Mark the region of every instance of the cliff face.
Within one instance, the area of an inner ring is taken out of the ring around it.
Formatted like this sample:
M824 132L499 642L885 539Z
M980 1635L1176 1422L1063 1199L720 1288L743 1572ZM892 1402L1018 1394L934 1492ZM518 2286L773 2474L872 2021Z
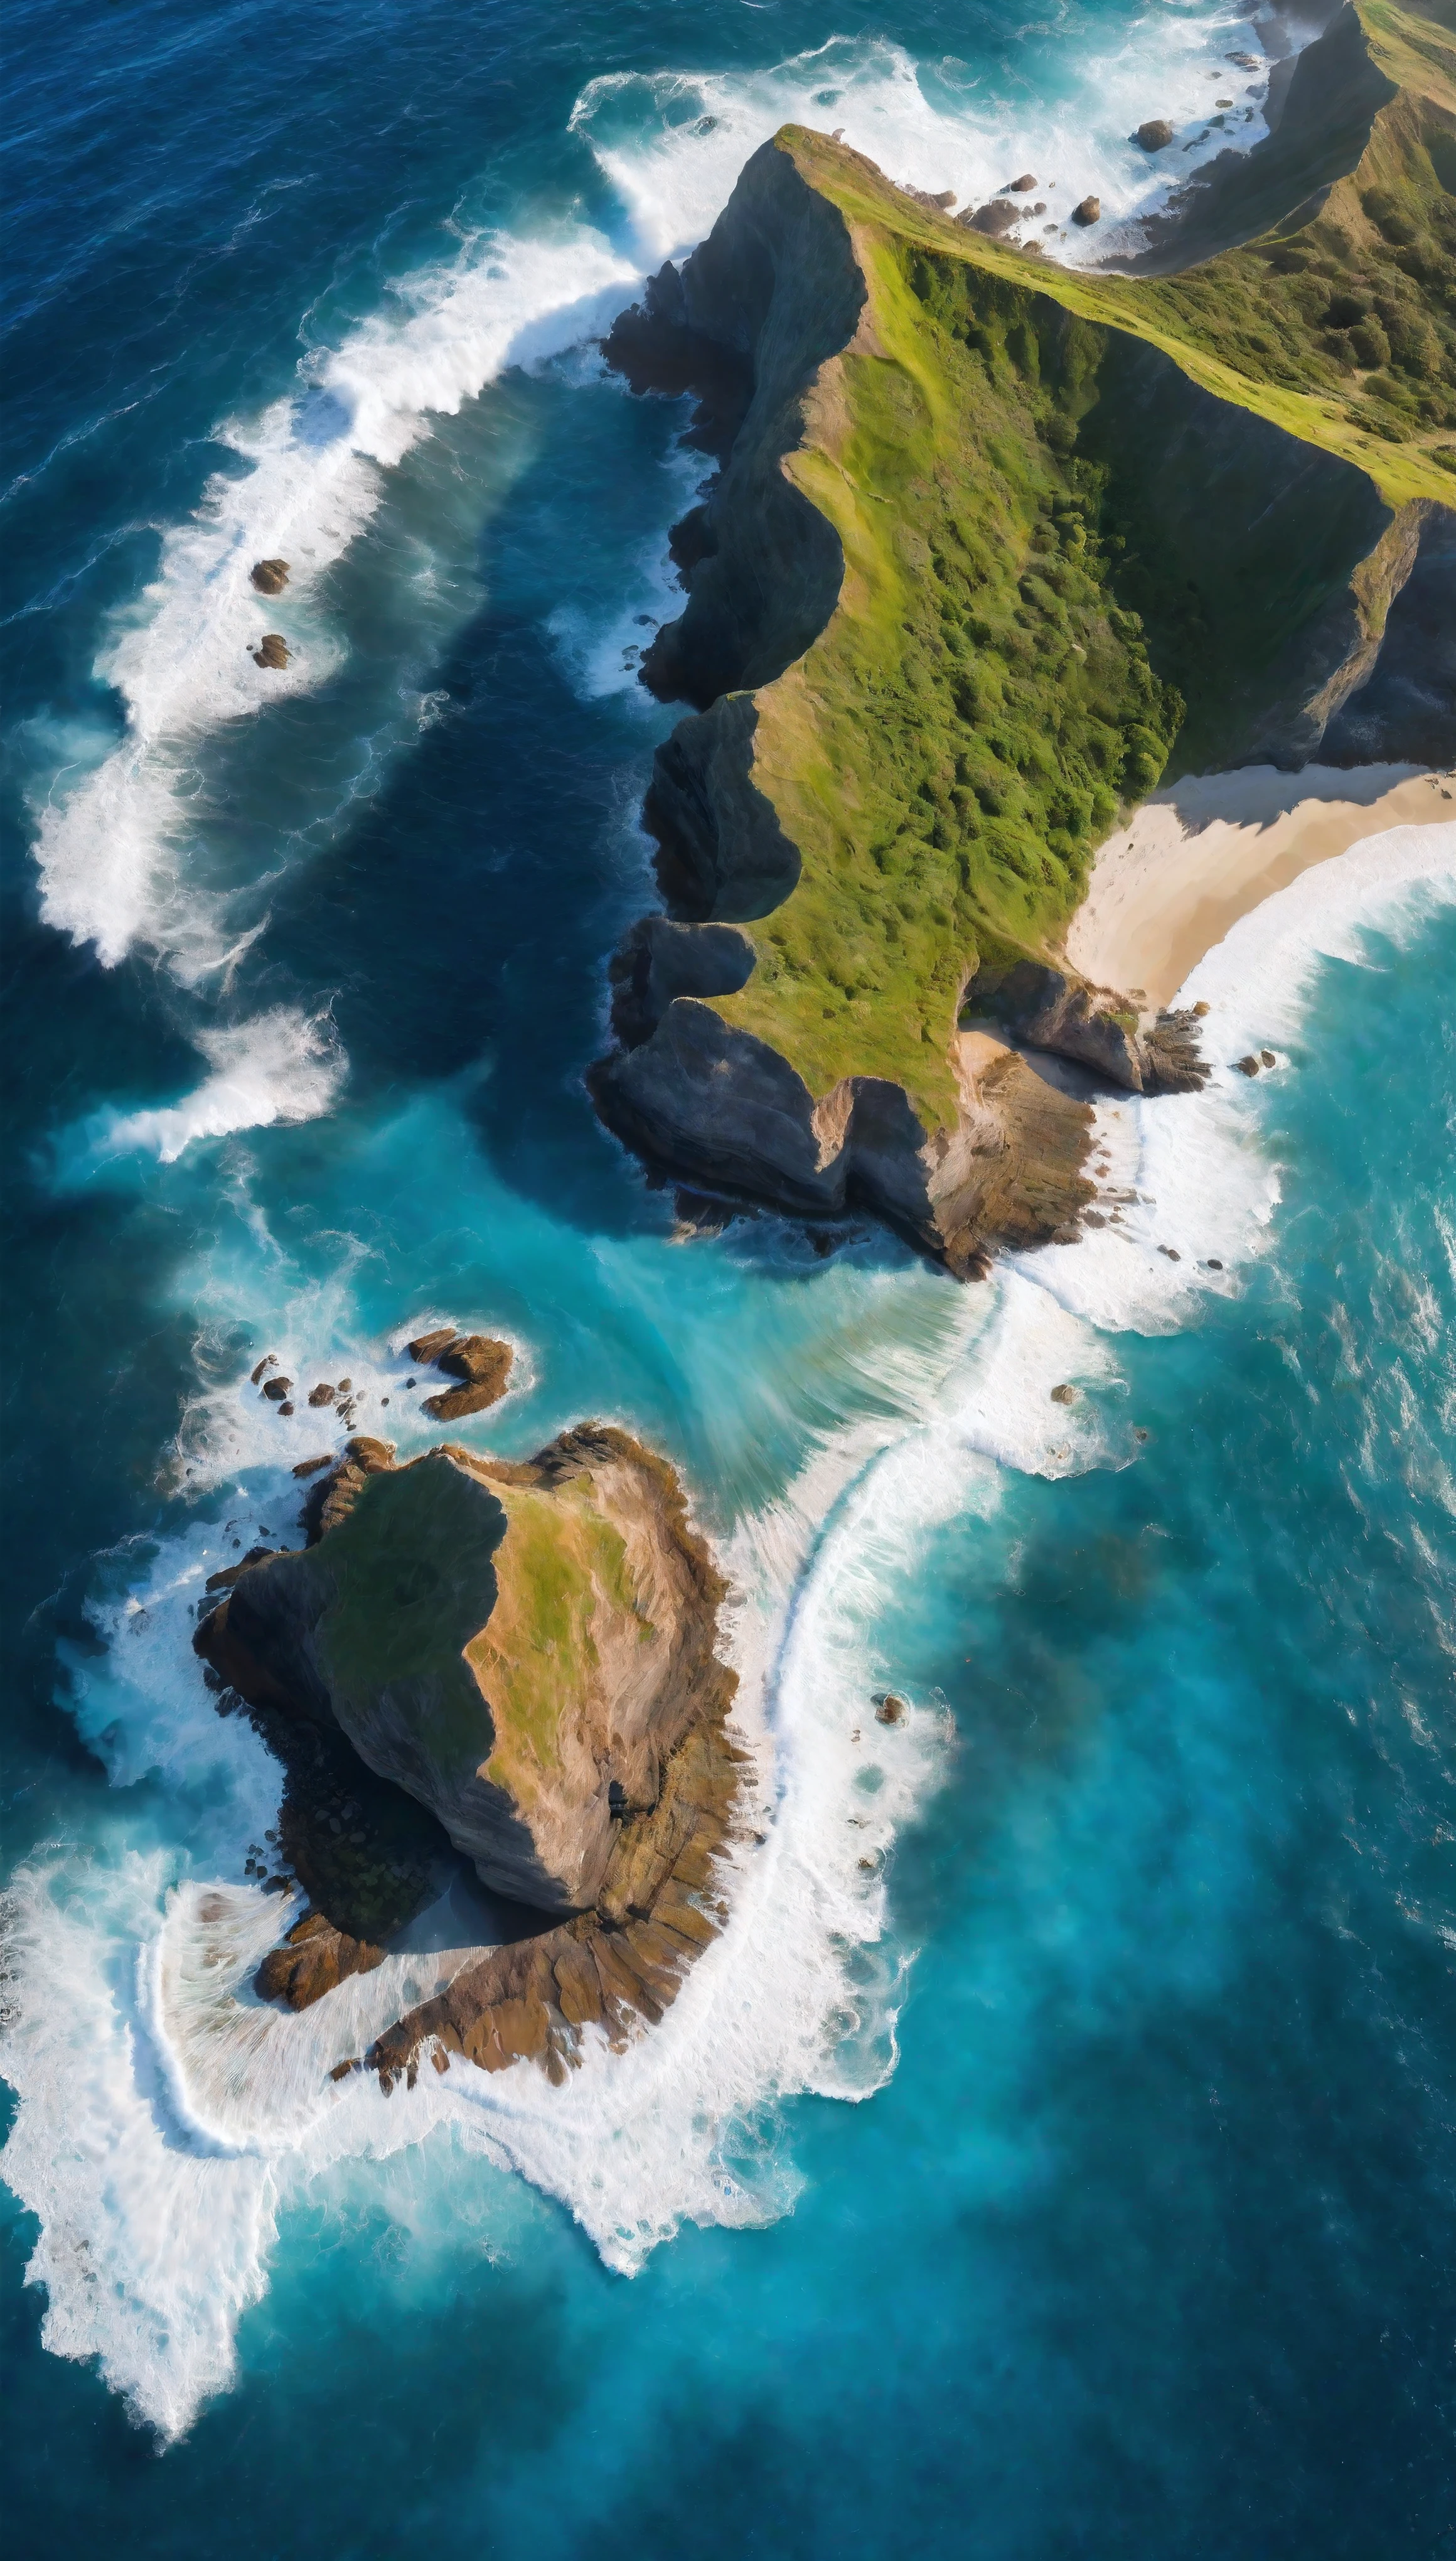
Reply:
M721 1583L688 1522L673 1472L623 1434L585 1425L519 1465L444 1447L399 1469L376 1460L334 1481L331 1522L307 1551L266 1557L241 1576L197 1638L199 1652L255 1707L342 1732L368 1769L426 1806L492 1889L541 1910L577 1911L595 1904L624 1813L656 1803L663 1766L690 1728L712 1709L720 1713L732 1684L713 1653Z

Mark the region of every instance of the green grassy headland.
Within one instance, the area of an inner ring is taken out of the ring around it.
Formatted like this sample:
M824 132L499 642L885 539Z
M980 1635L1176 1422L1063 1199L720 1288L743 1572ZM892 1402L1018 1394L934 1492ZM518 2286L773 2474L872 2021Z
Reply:
M870 294L856 342L821 373L786 471L840 533L847 565L839 604L821 636L781 679L758 690L753 777L803 858L794 892L750 931L759 959L742 992L713 1000L724 1017L783 1052L818 1096L849 1075L878 1074L901 1082L928 1127L955 1115L948 1045L960 992L979 961L1054 949L1084 890L1092 848L1123 809L1156 785L1181 735L1188 755L1208 753L1321 609L1353 590L1365 630L1381 628L1385 601L1377 567L1360 575L1392 511L1418 499L1456 504L1456 45L1435 18L1384 0L1363 0L1368 42L1397 92L1377 114L1365 155L1308 219L1170 278L1150 280L1067 271L927 212L841 145L786 127L776 145L845 217ZM1145 392L1148 348L1228 407L1230 447L1243 412L1354 467L1264 536L1256 567L1158 465L1168 415Z

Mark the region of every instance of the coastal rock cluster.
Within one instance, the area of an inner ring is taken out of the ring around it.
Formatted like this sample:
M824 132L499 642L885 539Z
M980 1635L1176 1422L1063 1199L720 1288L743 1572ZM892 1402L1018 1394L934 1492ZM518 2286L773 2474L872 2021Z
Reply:
M730 1826L742 1756L724 1730L735 1683L714 1650L724 1587L667 1464L621 1431L587 1423L524 1462L485 1457L450 1443L399 1467L389 1445L357 1437L329 1475L309 1489L304 1550L253 1553L213 1580L218 1597L194 1641L225 1701L243 1701L288 1770L279 1842L315 1905L262 1963L258 1989L300 2008L383 1959L382 1939L419 1907L446 1842L527 1919L526 1933L472 1964L435 2003L381 2041L377 2061L387 2081L408 2066L421 2041L497 2063L527 2052L558 2067L588 2019L621 2036L631 2013L659 2017L685 1963L716 1935L721 1915L704 1897Z

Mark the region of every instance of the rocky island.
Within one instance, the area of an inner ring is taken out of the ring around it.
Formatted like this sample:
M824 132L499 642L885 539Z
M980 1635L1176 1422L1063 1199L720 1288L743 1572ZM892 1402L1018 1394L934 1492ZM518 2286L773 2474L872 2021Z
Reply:
M1425 559L1450 553L1456 470L1456 48L1436 12L1344 6L1280 84L1269 141L1189 191L1137 273L1064 269L890 179L842 142L790 126L752 156L710 238L611 331L606 356L637 392L699 393L698 440L720 467L672 540L688 602L646 653L643 683L691 709L658 753L644 810L664 905L630 931L611 964L615 1046L589 1077L600 1115L654 1167L703 1188L819 1220L866 1207L957 1275L980 1273L994 1245L1072 1238L1086 1202L1087 1105L1043 1071L1049 1053L1133 1092L1176 1091L1204 1074L1194 1020L1150 1014L1136 992L1087 985L1062 954L1097 841L1166 774L1257 761L1303 765L1378 669L1391 603ZM1386 705L1364 757L1428 757Z
M618 1429L586 1423L522 1463L485 1456L450 1443L397 1467L388 1445L358 1439L309 1498L307 1547L251 1557L233 1570L194 1642L227 1699L244 1701L289 1772L280 1839L314 1906L263 1965L258 1988L299 2007L383 1958L368 1929L397 1927L428 1892L431 1848L452 1845L493 1892L520 1909L519 1932L384 2036L370 2058L387 2080L411 2071L421 2044L497 2065L528 2053L560 2072L589 2020L618 2035L631 2012L660 2017L688 1963L717 1934L713 1861L728 1837L741 1757L724 1731L735 1681L715 1652L723 1585L667 1463Z

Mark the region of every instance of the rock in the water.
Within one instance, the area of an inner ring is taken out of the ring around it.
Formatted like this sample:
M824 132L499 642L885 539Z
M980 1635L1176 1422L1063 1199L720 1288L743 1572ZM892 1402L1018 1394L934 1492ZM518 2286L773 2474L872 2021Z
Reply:
M1051 1391L1051 1401L1062 1406L1072 1406L1077 1402L1078 1392L1071 1383L1060 1383Z
M291 1471L295 1478L304 1479L314 1475L331 1464L331 1453L326 1452L293 1464Z
M261 668L275 669L285 668L289 662L291 653L285 638L276 632L264 634L257 648L250 652L255 664Z
M1260 1065L1258 1059L1249 1053L1238 1060L1236 1066L1239 1072L1250 1078L1257 1077L1260 1072Z
M478 1383L441 1392L423 1400L423 1410L436 1420L451 1421L464 1418L488 1408L498 1401L504 1391L503 1384Z
M959 215L956 219L961 226L993 238L1001 237L1015 228L1021 217L1021 210L1001 198Z
M406 1350L409 1358L422 1364L431 1364L437 1360L439 1353L458 1340L457 1329L452 1326L442 1326L420 1335L407 1343Z
M262 1396L274 1402L280 1402L288 1397L291 1390L292 1382L281 1376L266 1379L262 1387Z
M263 1998L283 1998L294 2010L306 2007L350 1975L373 1970L383 1963L385 1951L339 1931L322 1914L309 1913L287 1933L283 1942L263 1959L255 1977L255 1988Z
M504 1342L477 1334L458 1338L437 1355L435 1365L444 1372L472 1385L496 1385L498 1393L502 1391L513 1360L512 1346Z
M693 1532L673 1470L619 1431L583 1425L522 1464L478 1457L452 1446L398 1468L376 1458L384 1445L353 1442L345 1467L314 1494L321 1535L307 1552L276 1556L244 1575L196 1637L198 1649L244 1698L340 1727L369 1768L424 1803L493 1889L543 1910L579 1911L595 1902L614 1849L613 1789L627 1805L654 1805L663 1763L685 1734L732 1690L713 1651L723 1583Z
M411 1358L434 1361L435 1366L464 1384L424 1399L424 1410L438 1421L452 1421L489 1408L505 1393L514 1355L510 1344L478 1334L459 1336L449 1328L417 1338L407 1346Z
M1207 1000L1199 1000L1192 1008L1193 1015L1199 1019L1207 1018L1211 1011L1211 1007Z
M250 573L250 582L255 591L266 596L274 596L281 593L288 583L289 565L286 560L276 559L262 560L254 564Z
M320 1381L310 1392L308 1400L310 1408L321 1408L331 1406L335 1402L336 1390L332 1384Z
M1265 1048L1260 1050L1259 1055L1262 1066L1267 1069L1275 1067L1277 1063L1277 1058L1275 1053Z
M263 1357L254 1368L250 1375L251 1383L255 1386L259 1384L266 1369L275 1363L276 1355L269 1354Z
M1025 173L1009 183L1009 192L1028 193L1034 191L1037 184L1035 174Z
M1166 118L1148 119L1140 124L1136 132L1136 140L1146 152L1155 153L1171 145L1175 137L1174 127Z
M888 1692L879 1695L874 1702L877 1721L883 1725L893 1725L901 1722L906 1712L906 1703L897 1693Z
M1088 195L1072 209L1071 221L1082 227L1091 227L1099 222L1101 215L1100 198L1094 195Z

